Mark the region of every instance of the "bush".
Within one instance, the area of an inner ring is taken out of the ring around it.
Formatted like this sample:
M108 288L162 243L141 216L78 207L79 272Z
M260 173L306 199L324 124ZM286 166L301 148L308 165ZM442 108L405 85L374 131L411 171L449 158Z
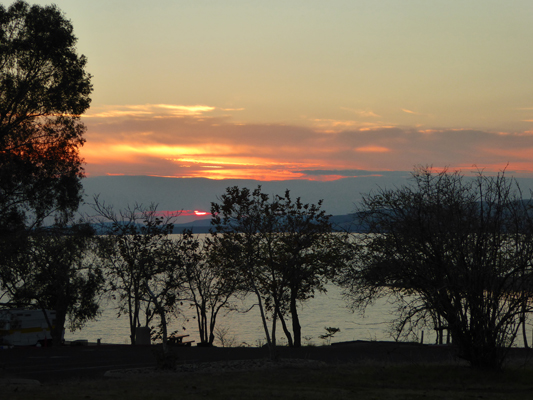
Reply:
M164 346L155 346L153 352L156 358L156 369L161 370L176 370L177 366L178 356L177 352L167 347L165 351Z

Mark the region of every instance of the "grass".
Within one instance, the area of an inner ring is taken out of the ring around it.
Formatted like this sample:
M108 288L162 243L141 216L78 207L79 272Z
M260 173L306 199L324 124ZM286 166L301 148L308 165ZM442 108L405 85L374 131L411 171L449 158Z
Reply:
M126 379L103 379L44 384L39 387L8 386L0 389L2 399L40 399L61 400L92 399L104 400L109 399L151 399L155 400L196 399L251 399L255 400L272 399L333 399L337 400L348 399L366 400L375 399L479 399L531 400L533 392L533 368L510 368L500 373L488 373L464 367L445 365L406 365L402 366L368 365L339 365L308 369L286 367L273 370L208 374L168 374L152 378L140 376Z

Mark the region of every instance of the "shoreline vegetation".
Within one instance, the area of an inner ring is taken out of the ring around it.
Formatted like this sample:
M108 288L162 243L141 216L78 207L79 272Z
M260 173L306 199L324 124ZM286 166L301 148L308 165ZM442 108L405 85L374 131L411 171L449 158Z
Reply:
M320 385L335 391L334 398L349 397L370 382L376 387L413 387L417 383L424 387L433 380L426 370L402 378L403 369L384 380L385 373L379 368L354 387L364 373L342 376L347 364L380 353L387 365L425 363L423 347L411 348L396 344L383 353L380 342L367 349L303 348L302 305L333 283L340 287L349 309L361 311L383 297L397 305L397 315L391 326L394 337L409 339L425 326L439 332L438 343L443 343L445 330L463 359L485 380L510 362L507 355L520 332L527 348L526 322L533 309L533 199L524 198L517 179L506 176L505 168L496 174L479 169L469 178L460 171L416 165L406 186L372 189L355 204L353 218L327 215L323 199L309 204L296 195L294 187L273 195L269 190L230 186L210 204L212 235L204 242L187 230L177 242L170 240L179 212L157 210L157 203L146 205L136 202L119 210L95 194L90 214L77 214L85 199L82 182L86 175L80 150L87 140L81 116L89 109L93 87L85 55L78 55L72 23L57 6L30 5L25 0L16 0L8 7L0 5L0 226L0 297L9 298L9 309L41 309L46 323L22 328L22 314L3 322L3 343L17 344L10 336L49 329L54 349L9 350L2 354L1 363L13 368L10 363L25 367L17 372L58 379L77 374L85 385L81 371L89 371L82 352L61 346L66 325L73 331L98 318L104 296L117 300L117 316L127 315L131 345L161 340L162 365L176 365L166 343L183 336L168 329L184 307L193 308L202 347L212 347L217 335L217 317L235 308L234 301L251 297L259 312L268 349L224 349L229 360L239 360L242 353L271 358L322 360L336 371L280 366L269 372L240 371L246 380L212 379L194 386L188 397L189 382L169 381L169 385L186 384L185 389L156 386L145 379L133 382L119 397L138 398L145 386L154 392L141 398L195 398L200 387L202 396L225 398L276 397L325 398ZM121 350L101 361L102 348L93 348L94 373L116 361L116 353L137 358L142 353L133 347ZM226 360L210 359L218 349L191 349L194 362ZM153 365L157 356L146 347L142 367ZM328 340L340 329L329 326L319 338ZM289 349L277 348L283 334ZM68 382L79 396L83 386ZM82 397L110 398L95 392ZM55 363L53 354L68 361ZM462 378L453 372L454 386ZM366 233L354 239L354 230ZM96 236L95 223L104 234ZM44 369L50 364L62 369ZM49 319L47 309L56 314Z
M530 399L533 388L533 355L531 349L513 348L503 372L485 371L469 367L466 362L455 357L453 346L422 345L413 343L379 342L360 342L342 345L303 347L298 350L280 346L280 357L278 361L268 361L261 348L179 348L177 371L158 371L153 365L139 368L115 369L97 377L78 376L30 384L24 384L14 379L9 383L0 384L3 399L114 399L118 398L139 399L270 399L274 398L283 399L417 399L421 398L442 399ZM80 351L83 346L63 348L66 353ZM121 345L123 350L134 351L136 346Z

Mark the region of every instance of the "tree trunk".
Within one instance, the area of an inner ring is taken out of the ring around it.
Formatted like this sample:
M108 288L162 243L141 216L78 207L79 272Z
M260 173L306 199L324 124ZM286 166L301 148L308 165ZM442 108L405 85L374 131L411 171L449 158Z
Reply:
M301 347L301 324L300 326L297 310L297 290L291 289L290 308L291 315L292 319L292 325L294 337L294 347Z
M168 338L167 335L167 325L165 312L163 308L150 288L147 282L146 284L146 288L155 305L159 315L161 319L162 331L163 336L162 339L162 344L163 352L166 354L168 350L167 345Z
M201 302L203 303L200 305L196 304L197 315L198 325L200 337L200 343L206 343L207 341L207 319L205 307L205 302Z
M254 285L254 291L257 297L261 316L262 321L267 341L267 343L270 347L271 344L271 340L265 314L263 305L260 293Z
M293 339L291 334L288 328L285 320L283 316L278 310L278 315L282 325L282 328L287 338L289 348L290 347L294 347Z
M529 348L527 339L526 324L526 315L525 306L524 304L521 317L522 331L523 336L524 348Z
M272 319L273 317L272 324L272 337L271 335L272 342L272 346L276 347L276 334L277 316L277 312L276 308L278 307L275 307L275 311L273 312Z
M60 346L62 343L62 334L66 318L66 310L62 311L61 308L64 308L56 305L55 309L56 315L55 324L51 321L49 317L46 309L40 304L41 308L51 334L52 338L51 342L47 345ZM46 341L46 336L44 337L45 341Z
M213 346L213 344L215 337L214 328L215 330L216 319L217 313L218 311L213 310L215 309L211 309L210 323L209 326L209 338L208 340L209 346Z
M52 344L55 348L62 345L62 339L66 318L66 310L63 310L61 306L61 309L56 309L56 319L55 323L51 328Z
M274 346L273 346L269 332L261 296L257 288L254 283L253 288L253 289L258 299L259 307L265 333L267 341L267 345L269 350L269 356L271 360L276 360L277 358L277 353Z

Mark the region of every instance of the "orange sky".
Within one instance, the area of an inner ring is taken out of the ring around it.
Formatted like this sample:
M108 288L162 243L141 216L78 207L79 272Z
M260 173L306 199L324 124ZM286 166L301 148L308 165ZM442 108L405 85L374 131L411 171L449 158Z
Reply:
M87 142L82 151L88 176L112 174L221 178L290 179L325 179L362 174L366 171L409 170L420 163L462 169L479 168L532 174L533 134L533 50L533 1L529 0L378 0L285 0L253 1L161 0L153 3L144 0L116 1L54 0L73 25L79 53L86 55L94 87L91 108L83 118L88 127ZM50 0L33 0L46 5Z
M334 121L305 122L300 125L237 123L232 112L209 106L157 105L109 107L101 110L92 109L83 119L88 127L87 142L81 152L87 163L86 170L89 176L122 174L176 177L204 177L212 179L226 179L231 178L269 180L302 179L335 179L345 176L356 176L366 171L409 170L419 164L455 168L465 170L483 168L489 171L497 171L505 168L519 174L530 174L533 170L533 132L507 133L467 129L421 129L398 126L365 124Z

